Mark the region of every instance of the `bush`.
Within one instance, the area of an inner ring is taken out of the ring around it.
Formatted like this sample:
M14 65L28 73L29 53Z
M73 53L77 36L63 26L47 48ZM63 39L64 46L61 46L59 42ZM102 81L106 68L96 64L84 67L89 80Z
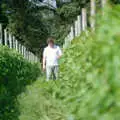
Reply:
M15 111L16 113L14 104L16 96L23 91L26 85L31 83L39 76L40 72L38 65L39 64L33 64L24 59L22 56L15 51L10 49L7 47L0 46L0 120L14 120L15 115L16 117Z
M46 83L38 81L31 86L28 87L25 93L22 94L18 97L20 114L19 120L29 120L31 117L31 120L39 120L37 119L44 120L119 120L120 118L120 76L120 33L119 35L120 29L120 15L119 17L120 5L115 7L106 9L104 17L98 17L97 29L95 33L90 32L84 33L79 37L75 39L70 47L66 49L62 60L61 61L61 77L59 81L53 81Z

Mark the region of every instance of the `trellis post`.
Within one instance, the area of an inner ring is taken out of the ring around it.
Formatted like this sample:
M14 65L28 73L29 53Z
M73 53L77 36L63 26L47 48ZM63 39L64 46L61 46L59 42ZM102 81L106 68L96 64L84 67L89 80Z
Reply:
M85 31L87 27L87 13L86 8L82 8L82 30Z
M103 8L104 8L107 2L107 0L101 0L102 9Z
M4 40L6 47L8 45L8 41L7 30L5 28L4 33Z
M104 11L104 9L107 3L107 0L101 0L102 12L103 17L105 12Z
M15 37L14 36L12 37L13 41L13 48L15 49L16 48Z
M24 45L24 56L26 59L26 47Z
M78 24L78 35L80 35L81 31L81 17L80 14L77 18Z
M71 39L74 39L74 30L72 25L71 30Z
M75 24L75 38L78 34L78 31L77 26L78 28L77 21L76 19Z
M95 22L96 24L95 18L96 14L95 16L96 12L96 2L95 1L97 0L91 0L90 4L91 2L90 8L91 6L91 15L90 24L93 31L95 31Z
M12 37L10 33L9 34L9 47L12 48Z
M24 57L24 49L23 45L21 45L22 49L22 54Z
M18 42L19 41L15 40L15 47L16 51L20 52L19 51L19 49Z

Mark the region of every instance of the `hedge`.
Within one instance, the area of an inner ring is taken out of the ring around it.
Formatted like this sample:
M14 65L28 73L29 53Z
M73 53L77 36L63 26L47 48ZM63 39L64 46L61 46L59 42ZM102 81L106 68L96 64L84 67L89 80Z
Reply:
M14 50L10 49L7 47L0 46L0 120L18 120L15 118L17 114L15 113L18 111L14 109L16 109L14 103L15 105L15 100L17 95L22 92L27 84L30 84L37 79L37 78L40 74L40 69L37 63L31 63L26 60L18 53Z

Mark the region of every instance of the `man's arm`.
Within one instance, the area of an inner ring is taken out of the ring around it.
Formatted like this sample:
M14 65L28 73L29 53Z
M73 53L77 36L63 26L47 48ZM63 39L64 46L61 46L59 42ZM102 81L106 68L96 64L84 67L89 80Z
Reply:
M43 57L43 69L45 72L46 66L46 50L44 48Z
M46 66L46 61L44 57L43 58L43 70L45 70Z

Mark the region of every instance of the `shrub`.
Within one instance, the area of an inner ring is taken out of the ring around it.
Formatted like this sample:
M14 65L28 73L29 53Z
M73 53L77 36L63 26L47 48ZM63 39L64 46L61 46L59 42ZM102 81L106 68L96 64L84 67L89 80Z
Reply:
M29 62L26 60L19 54L15 51L10 49L7 47L0 46L0 120L13 120L14 117L12 116L16 116L15 111L16 113L14 104L16 96L23 91L26 85L31 83L39 76L40 72L38 65L39 64L34 64Z
M66 49L62 60L61 61L61 77L59 81L52 82L46 83L38 81L27 89L25 93L24 93L18 97L20 114L19 120L28 120L32 118L31 120L39 120L37 119L44 120L119 120L120 118L120 76L120 33L119 35L120 29L120 15L119 17L120 5L115 7L107 8L103 18L98 17L97 29L95 33L90 32L84 33L79 37L75 39L70 47ZM52 108L55 108L55 110L51 112ZM39 108L37 105L43 106ZM51 117L52 114L55 117ZM43 112L42 110L43 107Z

